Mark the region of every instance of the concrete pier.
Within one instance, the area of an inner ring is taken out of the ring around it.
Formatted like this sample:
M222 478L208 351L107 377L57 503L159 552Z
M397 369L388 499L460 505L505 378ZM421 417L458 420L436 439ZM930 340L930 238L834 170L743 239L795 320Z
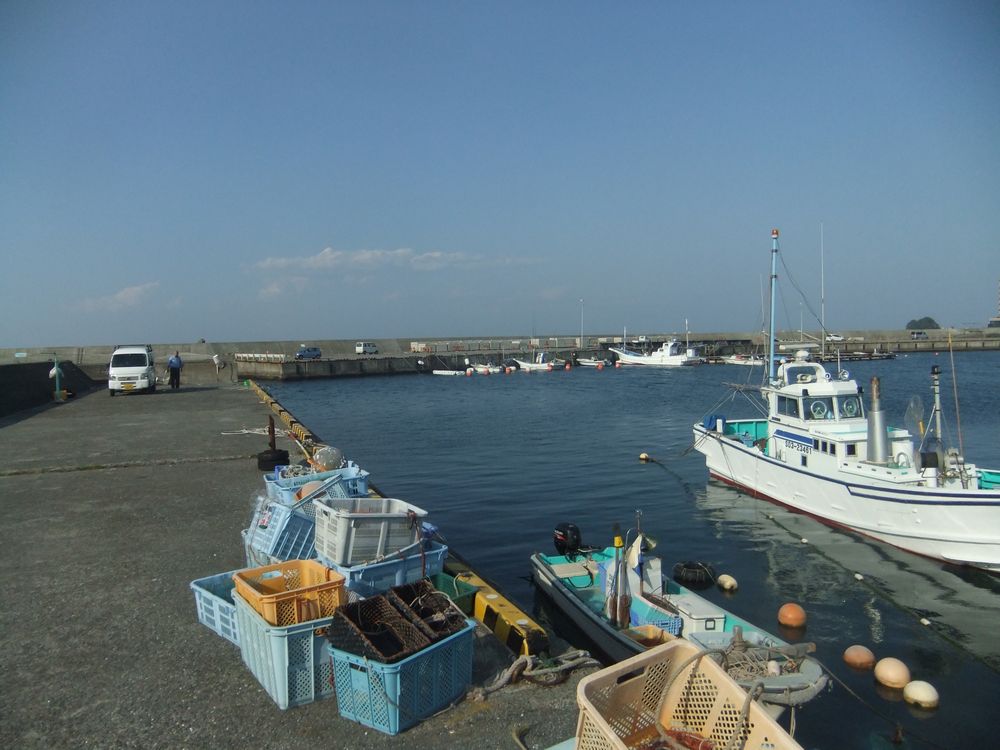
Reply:
M239 650L198 622L189 581L243 566L240 530L248 523L253 497L264 488L254 455L267 447L266 427L269 410L250 389L234 384L183 384L181 389L109 398L102 387L66 402L38 407L0 419L0 493L3 516L0 538L6 575L0 627L0 669L5 683L0 695L0 745L11 748L144 747L236 748L473 748L511 748L513 731L524 728L527 747L546 748L574 734L577 716L575 685L588 670L577 671L565 684L546 689L523 682L503 689L481 702L467 700L394 738L339 717L335 698L281 712L241 662ZM475 679L482 686L493 679L492 668L478 664ZM295 452L294 443L283 436L277 446ZM406 487L383 488L405 499Z

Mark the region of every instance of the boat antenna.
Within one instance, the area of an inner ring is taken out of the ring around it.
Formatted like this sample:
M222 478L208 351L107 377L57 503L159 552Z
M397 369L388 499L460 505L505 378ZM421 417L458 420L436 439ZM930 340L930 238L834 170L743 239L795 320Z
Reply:
M779 248L778 242L779 230L775 227L771 233L772 240L770 288L770 316L768 340L768 356L769 382L773 384L776 380L775 337L774 325L775 313L775 294L777 279L777 259Z
M953 349L951 332L949 329L948 340L949 352L951 363L953 391L953 395L955 404L956 426L958 436L959 450L959 454L964 456L964 449L961 424L960 415L957 385L957 375L954 362L954 353Z

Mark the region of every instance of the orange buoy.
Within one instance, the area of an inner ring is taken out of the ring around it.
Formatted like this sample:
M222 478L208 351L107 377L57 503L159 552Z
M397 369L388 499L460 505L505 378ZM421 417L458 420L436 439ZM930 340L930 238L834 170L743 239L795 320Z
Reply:
M799 605L792 602L784 604L779 610L778 615L778 622L785 627L797 628L803 627L806 623L806 614L803 608Z
M601 370L605 369L604 368L604 364L602 363L598 363L596 369Z
M866 647L862 645L855 644L847 648L843 655L844 662L853 668L866 670L872 668L875 664L875 657L872 651Z
M907 666L901 660L891 657L887 657L878 661L874 669L874 675L877 681L886 687L903 689L910 681L910 672Z
M621 366L621 362L616 360L615 365L616 368L620 368Z
M568 361L563 368L568 371L571 370L571 365Z

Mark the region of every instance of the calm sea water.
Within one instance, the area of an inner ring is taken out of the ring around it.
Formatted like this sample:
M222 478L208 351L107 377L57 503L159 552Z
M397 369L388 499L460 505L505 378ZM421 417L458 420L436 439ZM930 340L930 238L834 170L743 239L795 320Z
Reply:
M514 600L545 621L546 611L530 583L529 555L535 551L551 551L553 525L566 520L580 526L586 544L609 544L614 523L628 529L641 509L643 529L655 537L666 570L678 561L701 560L737 578L740 589L731 595L711 588L702 594L789 641L815 641L818 656L841 682L796 713L796 738L807 748L886 748L895 723L901 724L910 747L996 747L992 713L1000 688L1000 580L987 574L949 567L843 532L709 481L702 456L691 450L691 424L707 413L750 415L749 406L729 399L726 382L760 382L760 367L705 366L670 370L614 369L466 377L394 376L275 384L271 393L317 434L369 471L380 490L424 508L451 545ZM889 423L901 424L912 395L919 395L930 414L930 366L941 366L951 438L957 444L953 384L957 380L963 445L968 462L1000 468L1000 353L965 353L954 357L917 354L887 362L846 364L862 383L879 374ZM898 691L880 690L871 675L846 668L840 655L854 642L868 645L878 657L895 656L909 665L913 678L929 681L941 694L941 707L929 713L904 704ZM802 603L809 617L805 633L782 632L775 615L786 600ZM646 464L637 461L643 451L657 460Z

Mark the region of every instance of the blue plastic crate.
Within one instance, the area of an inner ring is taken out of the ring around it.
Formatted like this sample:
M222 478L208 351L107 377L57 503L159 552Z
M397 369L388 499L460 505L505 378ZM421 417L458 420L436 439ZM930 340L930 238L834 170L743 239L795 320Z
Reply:
M340 715L387 734L395 735L436 713L464 695L471 683L473 662L475 620L468 620L466 628L396 663L384 664L326 646L332 657L338 706Z
M346 588L364 597L373 596L387 591L392 587L408 583L412 583L422 578L441 573L448 550L447 545L424 539L408 550L403 550L403 557L398 554L391 555L380 562L350 567L333 564L321 556L317 557L321 562L344 576L346 580ZM420 546L424 549L421 555Z
M194 591L198 620L214 632L237 646L240 646L239 630L236 618L233 588L234 590L233 574L238 571L231 571L191 581L190 587Z
M342 478L346 496L362 497L368 495L368 483L369 473L350 461L346 466L339 469L300 475L286 478L277 478L274 474L270 473L263 475L267 497L287 504L296 502L296 493L304 484L314 481L326 481L335 477Z
M233 595L240 634L240 648L243 661L268 694L281 709L304 705L333 695L335 691L332 660L326 648L326 631L332 620L332 616L290 626L280 627L270 625L247 604L235 591Z
M255 513L247 530L245 541L247 545L255 550L279 561L285 561L295 559L309 559L315 556L315 522L313 517L306 513L306 506L302 503L291 506L263 499Z

